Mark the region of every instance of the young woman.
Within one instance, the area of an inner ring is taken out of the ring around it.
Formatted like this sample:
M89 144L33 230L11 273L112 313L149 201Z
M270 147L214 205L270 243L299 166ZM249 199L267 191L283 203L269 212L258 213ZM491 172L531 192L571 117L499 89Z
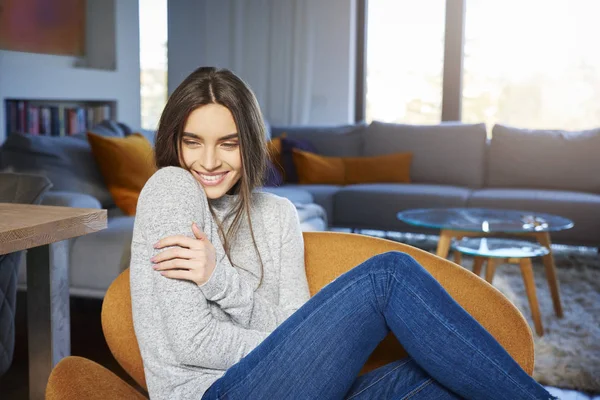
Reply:
M303 258L303 239L295 209L290 200L256 190L261 186L266 162L265 129L257 101L245 83L229 71L199 67L171 95L160 120L155 148L158 171L150 178L139 197L132 243L131 284L134 325L143 360L150 398L154 399L551 399L550 394L523 371L495 339L454 300L421 265L405 253L393 252L378 255L346 272L310 299ZM411 356L357 377L368 356L391 330Z

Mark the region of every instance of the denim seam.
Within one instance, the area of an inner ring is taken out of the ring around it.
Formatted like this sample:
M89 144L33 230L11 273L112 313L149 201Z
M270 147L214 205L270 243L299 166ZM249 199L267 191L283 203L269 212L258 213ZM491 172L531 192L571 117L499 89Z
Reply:
M372 272L368 274L370 278L373 294L375 299L375 303L382 315L385 311L388 305L389 301L390 282L389 281L391 278L390 274L386 274L387 278L388 278L386 283L387 285L385 289L385 295L383 301L383 305L377 293L375 281L375 275L377 274Z
M424 389L432 383L433 383L433 378L429 378L416 388L414 389L404 397L400 400L407 400L413 397Z
M410 359L406 359L403 363L397 366L382 376L377 380L365 388L354 394L350 397L347 398L348 400L353 398L357 396L370 388L379 382L392 372L405 365L412 360Z
M335 298L345 292L349 287L354 285L361 280L369 277L369 275L363 275L358 277L354 280L350 282L345 286L334 294L332 297L322 304L317 308L311 312L311 314L320 310L328 304ZM228 394L235 389L236 389L243 383L247 380L251 372L261 364L264 360L260 360L252 369L250 369L244 378L239 381L233 386L219 396L219 397L224 396ZM308 319L309 318L305 318L289 335L290 336L299 330L303 325L307 323ZM280 343L278 346L274 347L271 351L277 350L282 344Z
M410 285L404 285L407 291L414 295L418 299L419 299L424 306L429 312L432 316L448 329L456 334L456 335L461 341L474 350L490 362L494 366L504 375L517 387L532 399L536 398L523 387L501 368L498 364L484 353L470 343L456 330L452 327L447 324L440 318L437 315L421 297L408 286ZM394 276L396 275L392 274L398 283L402 283Z

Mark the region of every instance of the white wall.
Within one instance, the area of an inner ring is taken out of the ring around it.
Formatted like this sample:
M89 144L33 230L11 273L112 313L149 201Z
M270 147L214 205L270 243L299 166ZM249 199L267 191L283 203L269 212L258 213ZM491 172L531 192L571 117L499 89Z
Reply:
M19 98L81 100L113 100L117 102L117 118L134 128L140 128L140 74L139 51L139 17L138 2L134 0L114 0L116 39L116 66L114 70L84 68L73 66L82 62L75 57L5 51L0 50L0 144L5 140L5 98ZM105 47L99 46L100 51L106 51Z
M356 0L254 0L250 3L243 0L169 0L168 65L169 94L192 71L199 66L206 65L229 68L248 82L255 92L267 119L273 124L285 124L294 119L282 104L295 106L298 101L290 101L299 90L307 91L307 111L302 119L305 123L326 125L354 122L355 73L355 40ZM309 51L306 57L311 63L309 70L304 74L306 82L295 83L291 93L285 84L289 78L282 69L298 67L298 56L292 66L282 60L286 57L285 43L293 42L294 29L302 31L304 20L310 24L310 31L301 34L310 34L313 39L302 51ZM299 8L307 14L300 19L295 13ZM293 19L297 26L290 28Z

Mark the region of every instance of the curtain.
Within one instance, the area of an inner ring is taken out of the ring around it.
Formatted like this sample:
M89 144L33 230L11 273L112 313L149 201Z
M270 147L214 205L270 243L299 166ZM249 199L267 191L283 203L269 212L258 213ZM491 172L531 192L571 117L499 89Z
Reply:
M256 95L266 119L272 124L283 125L305 124L309 122L311 104L314 61L315 21L318 4L313 0L228 0L224 1L206 3L205 19L206 25L205 58L208 64L229 68L248 83ZM217 40L209 39L217 36Z

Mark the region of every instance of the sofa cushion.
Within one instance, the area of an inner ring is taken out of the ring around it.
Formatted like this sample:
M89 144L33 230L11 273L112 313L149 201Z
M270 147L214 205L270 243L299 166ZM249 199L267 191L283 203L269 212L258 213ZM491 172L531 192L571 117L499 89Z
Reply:
M411 169L411 181L418 183L423 183L464 186L474 188L482 187L484 180L484 165L486 140L486 130L484 124L445 123L437 125L411 125L373 122L369 127L365 136L364 155L368 156L381 155L399 152L413 152L413 159Z
M108 120L104 120L93 127L89 131L95 134L103 136L124 137L129 135L132 133L130 128L125 124L114 121Z
M312 195L314 203L318 204L324 208L327 214L329 222L333 219L334 201L335 194L342 188L342 186L334 185L290 185L292 184L284 186L291 190L295 188L301 190L308 192Z
M267 158L266 169L265 167L264 184L266 186L275 187L280 186L284 183L283 176L281 171L278 167L271 159Z
M296 205L296 209L302 231L322 231L327 230L328 224L328 217L324 208L317 204L313 203L306 204L300 204Z
M397 212L412 208L447 207L461 207L466 205L471 190L466 188L442 185L420 184L362 184L343 187L336 194L332 225L337 226L394 230L406 230L406 225L397 220Z
M313 197L310 192L307 191L302 188L296 188L287 185L279 187L263 187L258 190L270 193L289 199L292 203L297 204L304 204L313 203Z
M301 150L312 153L316 153L318 151L310 141L303 139L299 139L287 138L287 136L280 139L281 147L280 159L283 170L283 175L285 183L298 183L299 181L296 165L293 158L293 154L295 150ZM277 138L273 140L279 139Z
M105 183L118 207L122 209L127 215L135 215L138 198L140 193L148 179L156 172L156 165L151 144L142 134L136 133L124 138L105 137L88 132L88 140L91 146L94 158L103 176Z
M135 131L137 132L132 132L132 134L134 133L138 133L144 136L151 144L153 148L155 144L155 141L156 131L147 129L139 129Z
M410 183L410 167L412 159L412 153L396 153L387 155L367 157L338 157L324 156L312 153L294 150L293 157L299 184L321 184L342 185L366 183Z
M11 168L17 172L29 172L42 174L49 178L53 185L52 190L85 193L97 198L104 208L114 204L112 197L104 183L102 176L96 164L89 144L84 134L64 137L40 136L15 133L9 135L0 150L2 154L0 168Z
M351 125L347 125L327 127L291 126L290 127L276 126L271 126L271 133L272 137L280 137L285 133L287 138L296 140L300 139L309 141L316 149L316 153L327 156L360 156L362 151L363 139L363 135L366 128L365 124L355 124Z
M600 193L600 129L583 131L535 130L521 129L500 125L494 125L489 153L489 164L487 168L487 187L530 188L552 189Z
M117 212L109 215L107 229L74 239L71 250L70 284L72 289L72 293L95 297L105 292L113 280L128 266L134 221L134 217L124 216Z
M314 153L293 149L293 161L296 168L297 182L301 184L323 184L344 185L346 175L344 162L342 157L334 157L322 156Z
M568 230L559 232L553 232L550 237L557 242L588 244L594 246L600 245L600 201L600 195L586 193L550 190L520 189L497 189L478 189L472 192L468 202L468 207L485 208L502 208L553 214L571 219L574 223L574 227Z

